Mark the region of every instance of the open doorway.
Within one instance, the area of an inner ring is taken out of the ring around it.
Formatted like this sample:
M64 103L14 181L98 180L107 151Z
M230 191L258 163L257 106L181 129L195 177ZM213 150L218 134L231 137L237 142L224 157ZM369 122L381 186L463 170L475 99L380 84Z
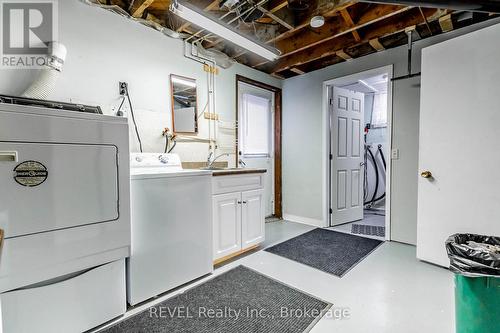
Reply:
M281 185L281 89L237 75L236 79L237 93L237 146L236 163L241 166L255 168L262 168L266 169L264 201L265 199L265 216L269 220L282 218Z
M329 169L330 187L329 191L330 201L330 226L333 230L380 239L389 239L390 215L390 169L391 135L391 87L392 69L388 67L369 71L334 80L328 82L330 127L330 158Z

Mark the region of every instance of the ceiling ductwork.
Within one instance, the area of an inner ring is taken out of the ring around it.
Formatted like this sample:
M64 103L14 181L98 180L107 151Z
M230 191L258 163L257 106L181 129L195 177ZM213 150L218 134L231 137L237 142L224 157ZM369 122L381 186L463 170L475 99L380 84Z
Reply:
M481 0L477 1L471 0L467 1L455 0L427 0L423 1L409 0L377 0L373 1L367 0L361 0L361 2L374 3L399 4L400 5L420 7L448 9L464 11L473 11L493 13L500 13L500 0Z

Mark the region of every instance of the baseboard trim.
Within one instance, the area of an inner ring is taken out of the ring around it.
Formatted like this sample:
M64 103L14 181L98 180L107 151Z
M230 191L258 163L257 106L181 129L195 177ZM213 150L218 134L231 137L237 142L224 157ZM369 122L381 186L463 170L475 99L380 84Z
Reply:
M326 227L326 226L323 220L316 219L305 217L294 215L288 214L284 213L286 214L283 214L283 220L310 225L320 227Z

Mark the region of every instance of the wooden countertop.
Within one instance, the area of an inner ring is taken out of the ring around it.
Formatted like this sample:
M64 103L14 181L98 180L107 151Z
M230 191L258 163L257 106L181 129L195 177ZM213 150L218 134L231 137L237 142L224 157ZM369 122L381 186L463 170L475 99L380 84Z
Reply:
M226 176L230 175L247 174L266 173L267 171L266 169L260 168L235 168L231 169L213 170L213 176Z

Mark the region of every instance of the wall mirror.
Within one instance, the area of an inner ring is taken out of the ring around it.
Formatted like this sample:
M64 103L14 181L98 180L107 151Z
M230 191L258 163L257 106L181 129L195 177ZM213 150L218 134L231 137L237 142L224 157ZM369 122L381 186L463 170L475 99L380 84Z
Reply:
M171 75L170 78L171 83L172 109L172 125L174 133L184 133L188 134L198 133L197 110L197 89L196 80L194 79L176 75Z

